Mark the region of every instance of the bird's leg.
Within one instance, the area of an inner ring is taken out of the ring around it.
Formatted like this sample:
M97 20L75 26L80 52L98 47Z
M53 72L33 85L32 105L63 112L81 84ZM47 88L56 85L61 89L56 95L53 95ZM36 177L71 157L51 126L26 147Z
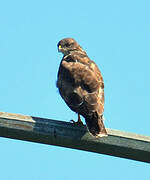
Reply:
M76 122L73 120L70 121L74 123L72 124L79 125L83 125L83 121L82 123L79 112L78 115L78 121Z
M78 119L77 123L83 125L83 122L81 121L80 114L78 114Z

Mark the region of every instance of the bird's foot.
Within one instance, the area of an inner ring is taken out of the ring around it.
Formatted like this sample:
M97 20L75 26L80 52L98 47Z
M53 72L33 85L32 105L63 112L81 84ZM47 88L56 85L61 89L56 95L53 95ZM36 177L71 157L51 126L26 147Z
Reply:
M79 126L83 126L83 122L78 120L77 122L73 120L71 120L69 121L75 125Z
M81 121L80 114L78 114L78 121L76 123L74 120L70 120L73 124L81 126L83 126L83 122Z

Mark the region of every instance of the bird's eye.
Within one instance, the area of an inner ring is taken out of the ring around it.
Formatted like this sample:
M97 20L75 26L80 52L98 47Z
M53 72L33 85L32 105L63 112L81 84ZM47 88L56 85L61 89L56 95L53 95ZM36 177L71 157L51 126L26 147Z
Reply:
M67 48L68 47L71 45L68 43L65 44Z

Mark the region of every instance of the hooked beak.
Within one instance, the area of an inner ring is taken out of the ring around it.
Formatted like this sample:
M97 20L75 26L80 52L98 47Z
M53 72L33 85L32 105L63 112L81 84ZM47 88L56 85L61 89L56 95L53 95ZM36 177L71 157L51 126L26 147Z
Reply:
M58 47L58 52L61 52L62 46L60 44Z

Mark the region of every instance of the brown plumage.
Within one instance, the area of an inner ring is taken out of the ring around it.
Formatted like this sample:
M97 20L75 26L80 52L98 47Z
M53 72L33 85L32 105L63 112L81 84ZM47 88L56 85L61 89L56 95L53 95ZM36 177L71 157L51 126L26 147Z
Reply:
M89 131L92 135L98 137L107 136L107 133L103 123L104 100L104 84L102 76L96 64L91 60L89 58L86 53L81 47L74 39L70 38L66 38L61 40L58 44L58 50L64 54L59 68L58 75L57 86L59 90L61 96L69 107L74 111L85 118L86 124ZM78 122L81 122L79 115Z

